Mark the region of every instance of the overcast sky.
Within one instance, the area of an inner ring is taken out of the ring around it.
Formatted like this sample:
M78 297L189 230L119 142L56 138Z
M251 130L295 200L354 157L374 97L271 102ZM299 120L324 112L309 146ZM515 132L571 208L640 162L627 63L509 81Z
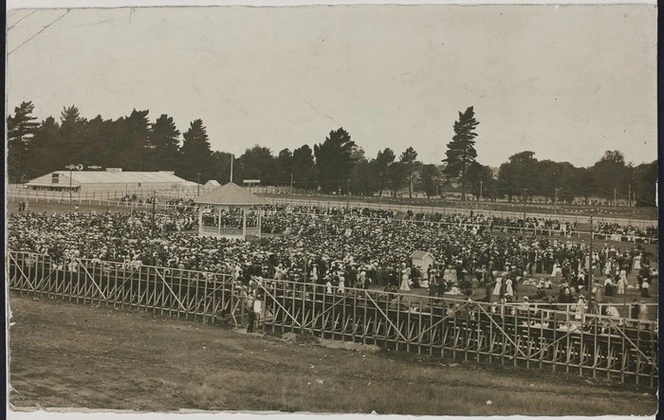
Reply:
M399 154L411 144L425 163L439 163L453 134L452 126L460 110L473 105L479 122L477 147L479 163L497 166L519 151L532 150L537 158L571 162L578 166L590 166L608 149L620 149L635 165L657 159L656 79L656 6L436 6L362 6L266 8L255 7L17 10L8 13L8 111L24 100L33 101L37 117L59 116L63 106L76 105L84 117L119 118L135 109L149 109L152 121L164 112L172 116L182 133L196 117L206 124L213 149L239 154L256 143L271 148L275 155L281 149L322 142L329 131L343 126L371 158L380 148L391 147Z

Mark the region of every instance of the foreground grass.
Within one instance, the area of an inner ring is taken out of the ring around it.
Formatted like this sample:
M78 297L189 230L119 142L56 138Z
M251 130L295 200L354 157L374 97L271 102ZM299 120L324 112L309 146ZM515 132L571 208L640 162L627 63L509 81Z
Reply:
M560 373L435 360L412 355L397 354L360 347L360 351L343 350L309 342L285 342L275 337L254 335L133 311L79 305L12 295L10 301L15 324L10 329L10 384L14 389L9 400L15 407L76 407L162 411L185 409L259 411L269 410L350 413L370 413L453 415L627 415L652 415L658 403L651 389L586 379Z

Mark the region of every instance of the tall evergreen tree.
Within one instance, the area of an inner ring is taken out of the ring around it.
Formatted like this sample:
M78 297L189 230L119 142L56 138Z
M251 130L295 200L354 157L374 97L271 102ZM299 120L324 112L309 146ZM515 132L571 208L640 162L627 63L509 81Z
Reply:
M66 164L64 150L60 137L60 127L58 122L53 117L49 117L42 122L36 130L30 145L30 153L27 159L26 166L30 169L26 171L26 178L29 179L57 170L63 169Z
M280 183L277 168L276 161L270 149L257 144L253 147L248 149L235 161L234 176L234 182L239 184L246 179L256 179L260 180L262 185L275 185Z
M293 172L293 159L292 152L287 148L280 151L276 159L277 178L275 181L275 183L283 185L290 185L291 175Z
M85 133L86 138L85 143L89 151L87 155L89 156L88 163L104 167L127 167L119 159L119 152L117 143L120 139L121 133L118 133L119 126L122 124L122 120L114 121L110 119L104 120L100 115L99 115L87 122Z
M378 190L378 178L375 172L375 165L370 162L362 155L355 163L352 174L351 181L351 190L353 195L362 195L366 196L371 195Z
M388 169L388 176L389 184L394 196L397 196L398 192L404 185L407 179L406 167L404 163L400 161L396 161L391 164Z
M112 138L109 145L115 150L111 150L112 156L111 160L117 163L118 166L130 171L143 171L148 161L147 153L149 144L150 126L148 116L149 110L137 111L135 108L130 115L119 119L113 123L113 129Z
M349 180L354 164L352 156L353 151L356 145L351 139L349 133L342 128L330 132L324 143L314 145L314 153L316 160L316 166L319 184L321 189L324 193L337 192L346 189L347 180Z
M475 129L479 123L475 118L473 107L471 106L464 112L459 112L459 118L454 124L454 134L452 141L447 144L446 158L442 161L447 164L444 170L445 174L460 181L462 200L465 199L465 190L467 182L466 178L469 165L476 161L477 153L474 146L476 136Z
M179 157L180 140L179 139L180 133L171 117L163 113L150 127L148 153L149 163L146 167L150 170L175 170Z
M7 161L8 167L8 175L11 182L19 183L24 181L26 177L25 164L30 147L30 143L39 124L36 122L37 118L32 115L35 106L30 102L22 102L19 106L14 108L14 115L7 118L7 139L8 157Z
M495 180L491 168L475 162L470 165L467 171L467 179L470 190L477 200L481 197L486 198L491 197L491 194L495 189L493 184Z
M632 168L630 168L626 165L624 156L620 151L614 150L615 151L608 150L604 154L593 166L589 168L592 183L595 196L602 197L608 200L613 200L614 191L619 192L621 197L626 197L629 193L629 186L631 179Z
M94 151L89 150L86 146L86 138L85 134L87 121L80 116L79 108L72 106L63 108L60 117L60 138L63 149L67 151L65 165L70 164L79 164L90 165L89 158L94 156Z
M292 156L293 174L295 185L299 188L312 189L315 185L315 166L313 152L310 146L305 144L299 148L295 149Z
M532 151L525 151L510 156L509 161L500 165L497 183L497 187L501 194L505 194L510 202L514 196L520 197L524 199L535 194L538 183L538 162Z
M412 193L416 171L422 163L416 160L418 155L413 147L409 147L400 155L400 162L404 165L404 169L406 177L408 182L409 198L412 198Z
M200 173L200 182L203 183L210 179L214 178L211 155L212 153L206 129L201 119L196 119L190 123L190 127L183 135L184 140L182 145L180 165L178 175L186 179L195 182L199 182L198 173Z
M389 169L396 157L394 152L391 148L386 148L382 150L379 150L376 157L372 162L374 167L374 171L377 177L378 185L378 190L379 196L382 196L383 191L385 187L389 182L389 176L390 174Z
M440 171L436 165L432 164L426 164L422 166L419 179L416 185L419 190L425 193L428 199L429 198L440 193L439 188L442 187L442 175Z

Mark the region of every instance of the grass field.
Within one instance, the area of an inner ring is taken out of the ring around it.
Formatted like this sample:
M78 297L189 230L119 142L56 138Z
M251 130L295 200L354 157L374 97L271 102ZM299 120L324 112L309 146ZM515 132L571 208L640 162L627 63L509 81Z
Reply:
M545 371L431 359L415 355L395 354L372 347L336 342L321 342L292 335L281 337L251 334L134 311L79 305L12 294L9 301L13 316L10 331L10 403L18 409L59 407L151 411L172 411L181 409L308 412L455 415L652 415L658 407L653 389Z

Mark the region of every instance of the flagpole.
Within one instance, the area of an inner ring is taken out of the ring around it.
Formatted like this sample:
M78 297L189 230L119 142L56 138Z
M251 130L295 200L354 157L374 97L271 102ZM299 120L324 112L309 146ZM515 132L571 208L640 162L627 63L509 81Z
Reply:
M234 155L231 154L231 158L230 175L230 182L233 182L233 169Z

